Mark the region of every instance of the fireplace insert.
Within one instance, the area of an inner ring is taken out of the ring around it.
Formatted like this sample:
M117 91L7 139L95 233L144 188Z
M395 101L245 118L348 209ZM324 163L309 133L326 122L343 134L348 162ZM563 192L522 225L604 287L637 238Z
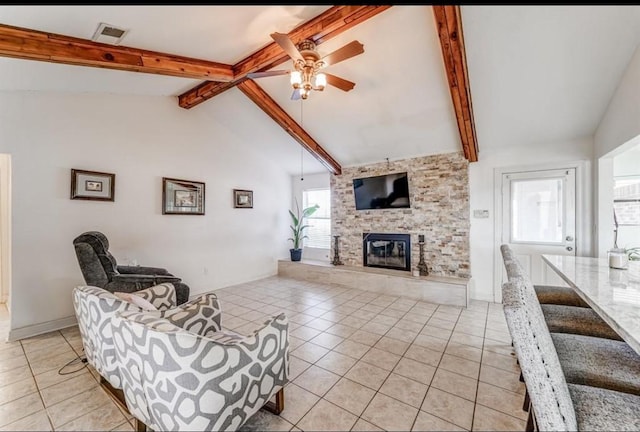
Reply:
M367 233L363 233L363 266L384 268L408 271L411 271L411 257L410 234Z

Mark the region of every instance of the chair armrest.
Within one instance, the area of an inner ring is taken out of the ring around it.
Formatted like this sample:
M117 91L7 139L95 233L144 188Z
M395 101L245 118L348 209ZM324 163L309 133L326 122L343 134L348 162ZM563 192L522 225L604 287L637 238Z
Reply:
M134 274L155 275L159 275L174 276L163 268L152 267L138 266L129 266L117 265L117 271L122 274Z
M112 276L112 282L125 283L149 283L158 284L167 282L172 283L181 281L181 278L173 276L161 275L139 274L118 274Z
M160 283L162 284L155 285L148 288L132 292L132 294L143 298L149 302L159 311L169 310L176 307L177 303L177 291L175 286L171 283Z

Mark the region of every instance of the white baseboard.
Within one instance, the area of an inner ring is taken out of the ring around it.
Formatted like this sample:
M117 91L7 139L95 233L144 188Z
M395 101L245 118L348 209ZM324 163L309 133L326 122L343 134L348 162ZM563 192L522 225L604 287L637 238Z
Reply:
M77 320L75 316L72 316L55 320L10 330L8 336L7 341L14 341L34 336L69 327L73 326L77 324Z

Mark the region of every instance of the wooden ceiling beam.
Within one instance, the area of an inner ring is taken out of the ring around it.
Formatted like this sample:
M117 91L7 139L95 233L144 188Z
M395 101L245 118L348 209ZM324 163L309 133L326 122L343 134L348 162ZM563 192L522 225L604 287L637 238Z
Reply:
M363 22L368 19L391 7L387 5L365 6L347 5L349 6L334 6L316 17L292 30L288 35L295 44L305 39L312 39L316 44L320 44ZM266 71L290 59L277 43L273 42L237 63L233 67L235 76L233 81L224 83L206 82L201 84L179 96L179 105L184 108L189 109L243 82L249 73Z
M238 89L242 92L259 107L301 145L308 151L333 174L337 175L341 174L341 165L327 153L322 146L318 143L261 88L256 82L250 79L247 79L237 84Z
M478 161L478 145L472 106L470 86L467 67L460 9L460 5L432 5L433 10L443 55L443 59L461 140L465 158L472 162Z
M231 65L203 60L122 46L99 43L89 40L5 25L0 24L0 56L57 63L130 71L186 78L222 81L231 81L234 77L234 73Z

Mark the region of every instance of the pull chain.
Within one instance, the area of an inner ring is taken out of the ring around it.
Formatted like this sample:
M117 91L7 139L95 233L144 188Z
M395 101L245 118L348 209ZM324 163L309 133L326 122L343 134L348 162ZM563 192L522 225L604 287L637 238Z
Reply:
M300 153L301 151L300 158L300 180L302 181L304 180L303 175L303 152L304 150L302 145L300 145ZM303 99L300 99L300 125L303 130L303 124Z

